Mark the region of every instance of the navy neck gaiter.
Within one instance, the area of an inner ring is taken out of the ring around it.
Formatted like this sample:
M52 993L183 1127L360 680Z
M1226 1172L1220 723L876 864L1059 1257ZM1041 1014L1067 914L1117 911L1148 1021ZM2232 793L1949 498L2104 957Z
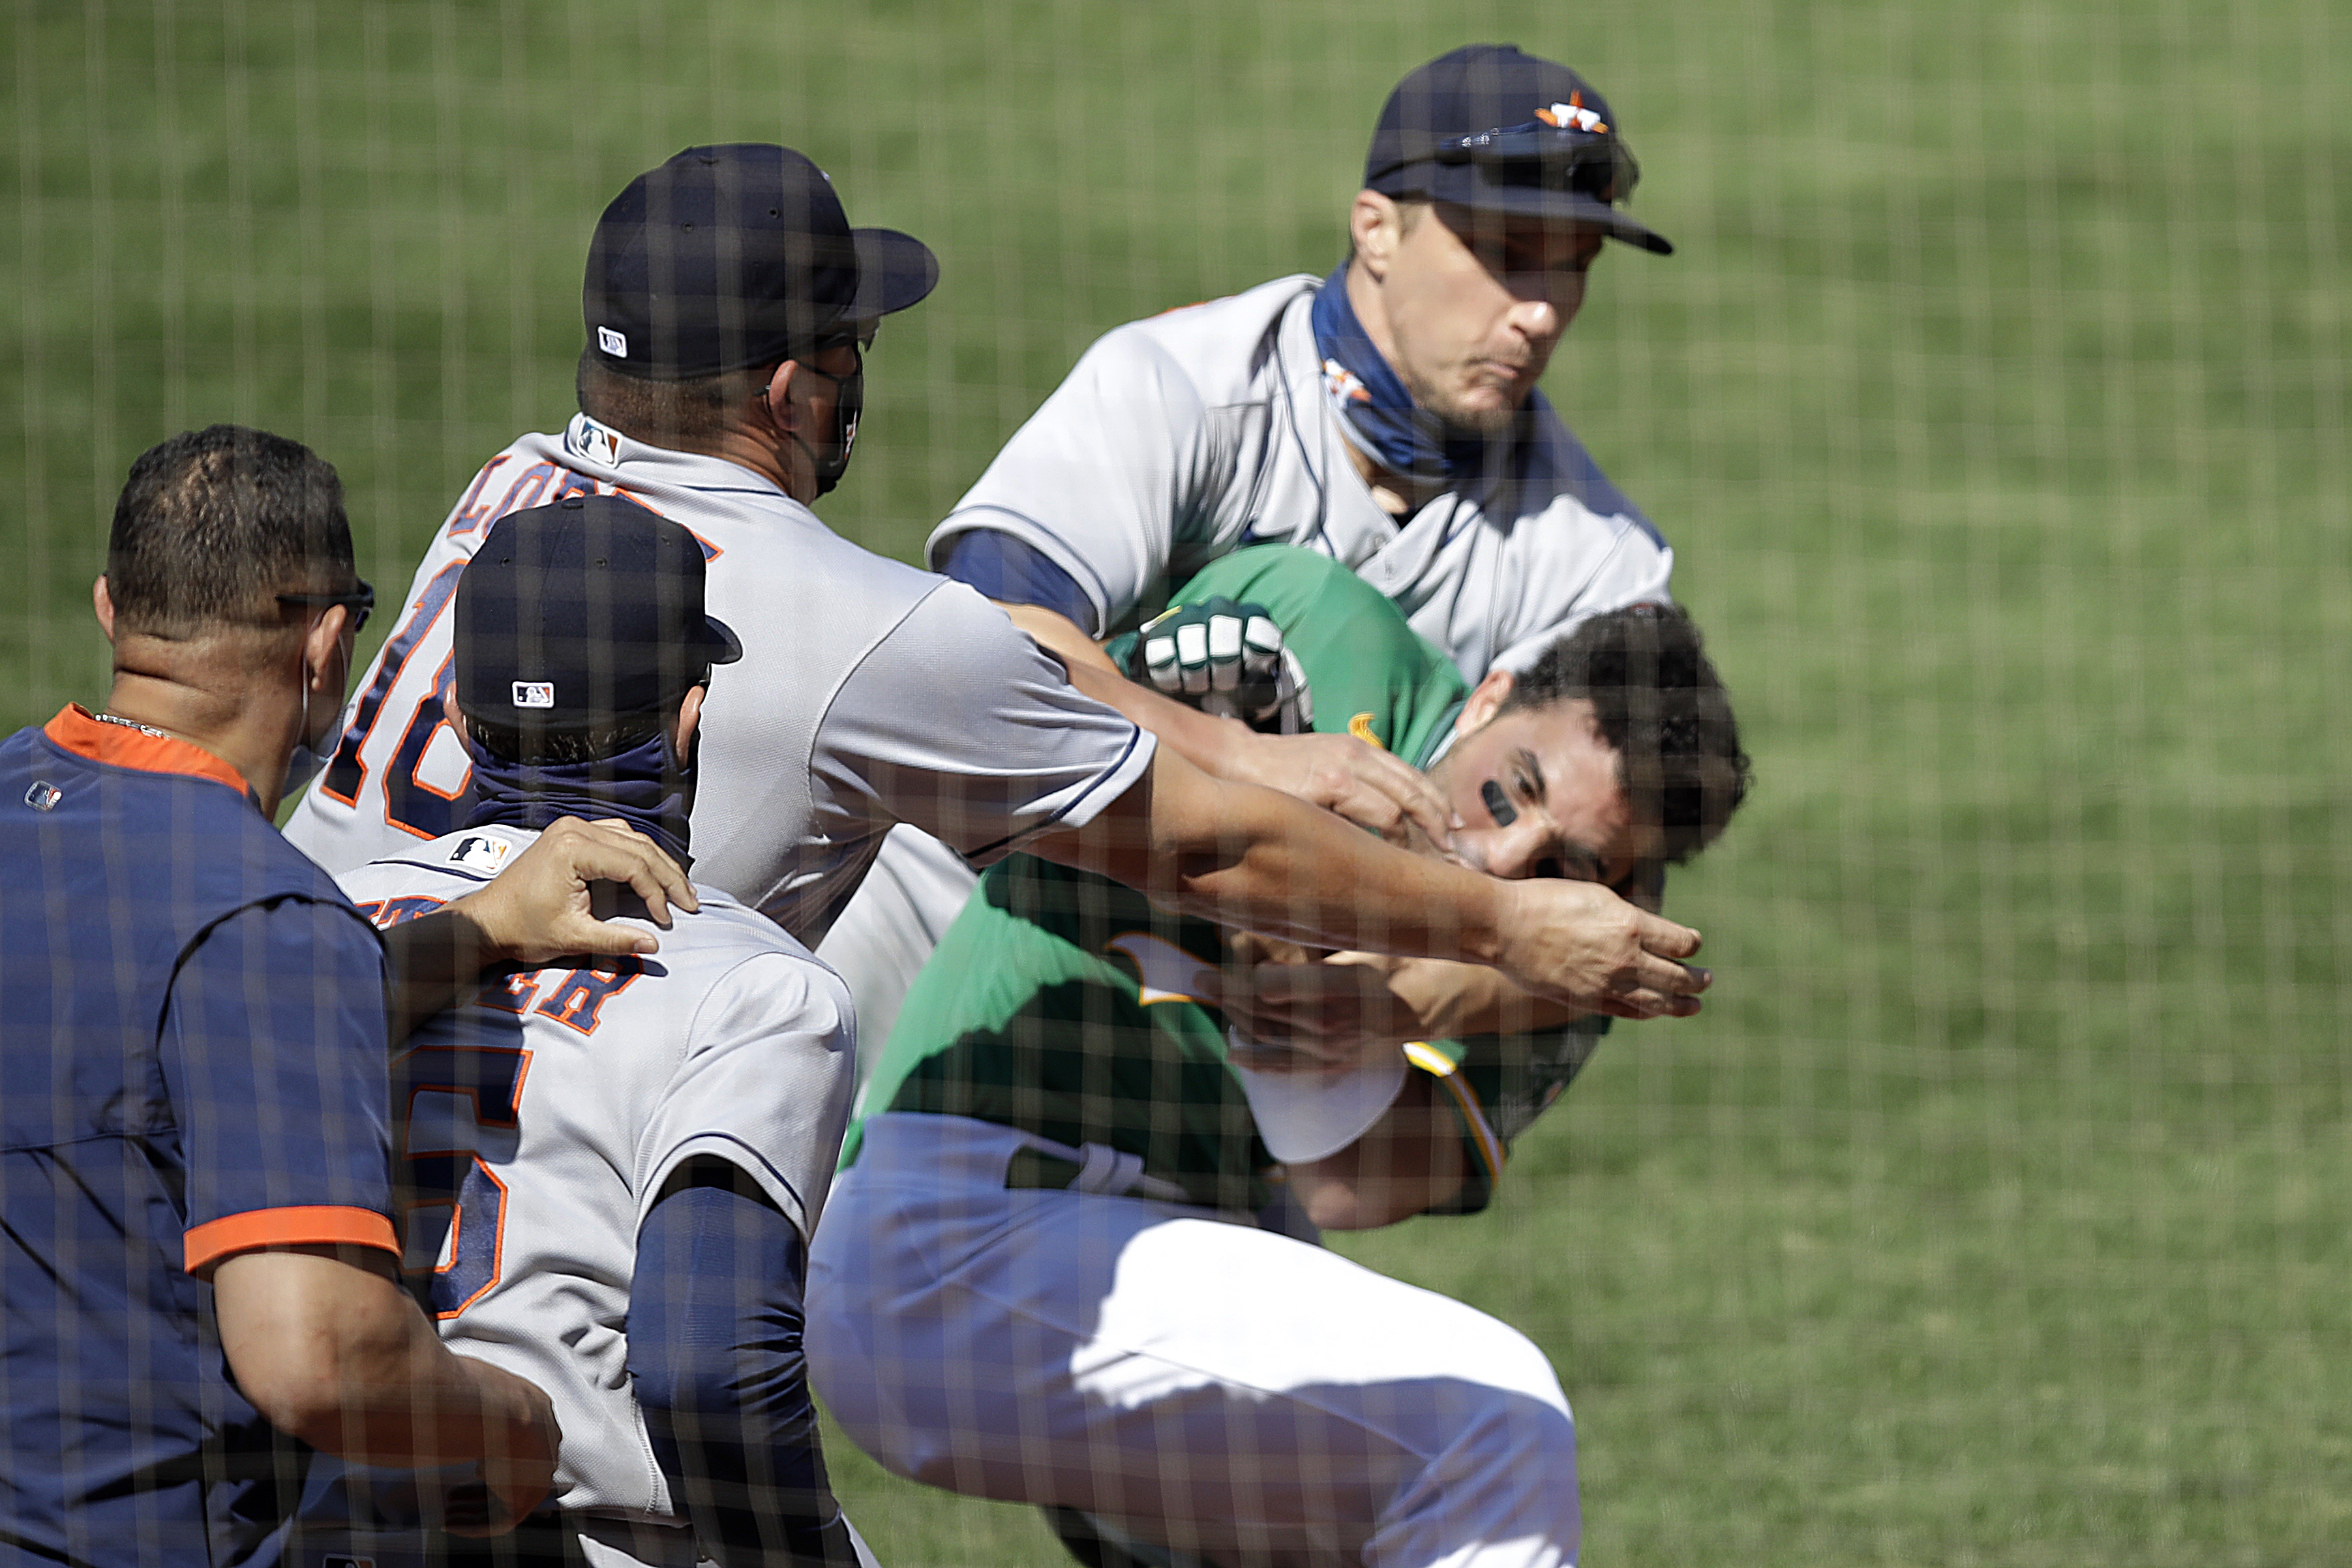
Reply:
M690 867L688 798L692 760L680 764L674 757L667 731L654 735L626 752L591 763L542 764L508 763L491 754L468 734L464 737L473 763L475 803L467 826L497 825L541 830L562 817L619 818L650 837L682 867Z
M1319 289L1310 309L1310 322L1320 358L1326 395L1349 441L1387 471L1459 492L1498 464L1507 464L1535 414L1545 406L1540 391L1533 393L1514 421L1512 432L1493 437L1455 428L1419 406L1364 330L1347 296L1348 263L1342 263Z

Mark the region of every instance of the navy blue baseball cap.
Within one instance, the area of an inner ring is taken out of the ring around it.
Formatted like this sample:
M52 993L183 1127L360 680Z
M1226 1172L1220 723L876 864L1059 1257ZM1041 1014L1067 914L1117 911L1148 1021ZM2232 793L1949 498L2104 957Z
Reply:
M1646 250L1671 255L1671 242L1618 210L1637 183L1640 171L1604 98L1575 71L1508 45L1472 45L1450 52L1408 73L1388 99L1368 151L1363 187L1392 197L1434 200L1477 211L1579 221Z
M743 649L732 630L705 613L705 555L689 531L620 497L572 495L551 505L511 512L496 522L459 579L454 612L454 647L458 705L469 717L508 730L577 731L670 709L716 665L739 660Z
M937 285L938 261L920 241L893 229L852 229L828 176L801 153L772 144L743 143L689 148L635 180L605 208L592 239L583 284L583 319L592 350L611 370L640 379L673 381L710 375L803 356L829 342L869 331L881 316L919 303Z

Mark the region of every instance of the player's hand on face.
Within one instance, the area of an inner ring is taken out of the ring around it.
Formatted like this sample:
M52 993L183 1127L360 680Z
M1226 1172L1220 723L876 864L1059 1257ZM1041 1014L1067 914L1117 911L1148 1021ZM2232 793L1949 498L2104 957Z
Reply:
M545 1500L553 1489L560 1431L551 1401L535 1384L484 1362L457 1357L491 1415L487 1455L478 1462L479 1484L454 1489L446 1501L446 1528L454 1534L481 1538L508 1532Z
M1236 748L1237 761L1228 773L1238 780L1274 788L1324 807L1395 844L1418 847L1423 841L1442 849L1450 845L1453 829L1460 825L1446 799L1424 775L1395 756L1352 735L1311 733L1287 736L1252 735Z
M1505 899L1504 949L1496 965L1526 989L1581 1009L1633 1019L1695 1015L1701 1009L1697 994L1713 983L1710 972L1681 962L1696 954L1701 943L1699 932L1640 909L1597 883L1537 878L1502 884L1499 890Z
M487 888L450 905L470 916L490 947L505 963L534 967L569 955L636 955L658 951L658 941L649 933L595 916L591 885L601 882L627 886L643 901L651 922L667 930L672 904L692 913L699 905L683 871L652 840L617 818L591 822L567 817L554 822Z

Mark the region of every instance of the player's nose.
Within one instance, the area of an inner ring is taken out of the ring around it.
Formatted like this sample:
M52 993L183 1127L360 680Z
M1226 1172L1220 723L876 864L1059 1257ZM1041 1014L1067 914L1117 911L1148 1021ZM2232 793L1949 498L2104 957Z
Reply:
M1529 877L1547 837L1534 826L1533 813L1522 813L1518 821L1507 827L1498 828L1486 835L1483 856L1484 868L1489 875L1507 879L1522 879Z
M1580 306L1581 287L1556 279L1542 292L1520 296L1510 311L1511 325L1535 346L1547 350L1560 337Z

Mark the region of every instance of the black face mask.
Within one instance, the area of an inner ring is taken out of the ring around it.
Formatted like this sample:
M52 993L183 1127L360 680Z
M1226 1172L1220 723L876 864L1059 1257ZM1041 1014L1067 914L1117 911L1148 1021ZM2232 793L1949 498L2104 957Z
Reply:
M863 349L853 342L850 346L857 360L856 369L845 376L837 376L805 360L798 362L803 370L835 384L836 403L834 434L822 447L813 446L793 432L793 437L812 458L819 497L832 492L845 473L851 458L863 405Z

